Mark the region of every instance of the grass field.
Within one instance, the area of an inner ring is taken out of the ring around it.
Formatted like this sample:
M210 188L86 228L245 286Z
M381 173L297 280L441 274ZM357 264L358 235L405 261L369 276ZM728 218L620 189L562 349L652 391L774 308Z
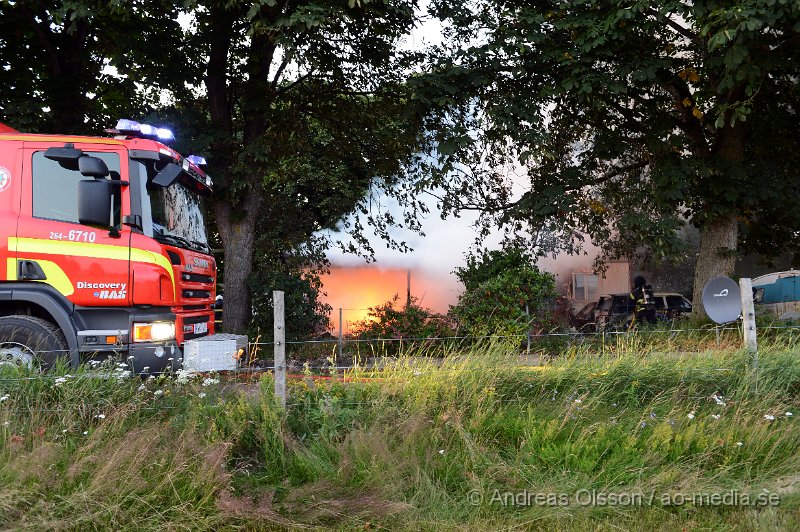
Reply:
M277 407L269 374L251 385L207 377L151 380L99 378L81 370L68 375L64 369L43 377L7 370L0 373L0 529L266 529L331 527L356 530L387 528L442 530L517 528L536 529L730 530L800 529L800 387L800 358L793 339L776 338L761 350L757 372L750 354L730 349L691 354L643 353L640 343L628 340L599 355L573 350L542 367L521 367L503 344L484 344L438 363L414 357L401 358L380 371L357 370L348 374L354 381L300 379L291 383L286 412Z

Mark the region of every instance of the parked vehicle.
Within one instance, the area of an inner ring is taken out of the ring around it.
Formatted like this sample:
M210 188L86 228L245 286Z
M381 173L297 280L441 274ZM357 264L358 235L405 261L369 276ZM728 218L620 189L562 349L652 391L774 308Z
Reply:
M0 265L0 364L51 366L57 358L66 357L73 365L93 356L112 356L128 364L136 373L151 373L179 367L184 341L213 334L216 267L208 243L199 196L211 194L212 181L199 166L206 162L193 156L184 157L164 144L173 137L170 131L122 119L112 131L114 138L55 135L23 134L0 124Z
M764 309L781 319L800 319L800 271L796 270L777 272L754 278L752 282L756 302Z
M634 316L635 308L635 302L631 299L629 294L608 294L600 297L593 311L593 317L594 329L598 331L609 329L619 329L628 327ZM655 292L654 296L656 315L656 319L660 321L673 321L692 312L692 303L682 295L677 293L663 293Z
M657 293L654 294L657 319L663 321L671 321L686 316L692 312L692 303L684 295L677 293Z
M594 326L596 331L619 328L629 322L632 317L635 310L635 302L629 296L629 294L613 294L601 296L594 311Z

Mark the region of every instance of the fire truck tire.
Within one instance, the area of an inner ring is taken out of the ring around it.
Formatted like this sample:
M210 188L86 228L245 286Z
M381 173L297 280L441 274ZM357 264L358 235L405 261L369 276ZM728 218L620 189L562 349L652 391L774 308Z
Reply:
M0 317L0 365L7 365L26 366L34 368L38 367L44 370L50 369L55 363L57 359L64 357L68 358L69 354L66 340L60 329L46 320L36 317L25 315L12 315Z

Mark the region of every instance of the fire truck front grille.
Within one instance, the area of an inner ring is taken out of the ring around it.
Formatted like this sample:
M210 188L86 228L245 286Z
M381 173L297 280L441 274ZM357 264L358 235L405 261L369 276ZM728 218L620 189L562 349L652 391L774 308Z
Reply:
M182 293L183 297L187 299L206 299L210 298L210 292L203 290L183 290Z
M191 282L198 283L209 284L213 283L213 278L209 276L185 272L181 274L182 280L186 282Z

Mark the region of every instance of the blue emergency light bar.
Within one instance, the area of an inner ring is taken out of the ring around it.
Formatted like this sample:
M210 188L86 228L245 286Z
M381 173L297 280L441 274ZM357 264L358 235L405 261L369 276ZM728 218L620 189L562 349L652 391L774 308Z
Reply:
M159 128L146 124L142 124L130 119L120 119L116 126L116 132L127 136L153 138L163 142L175 141L175 137L171 130L164 128Z
M197 166L202 166L207 165L207 163L204 157L196 155L190 155L186 157L186 159Z

